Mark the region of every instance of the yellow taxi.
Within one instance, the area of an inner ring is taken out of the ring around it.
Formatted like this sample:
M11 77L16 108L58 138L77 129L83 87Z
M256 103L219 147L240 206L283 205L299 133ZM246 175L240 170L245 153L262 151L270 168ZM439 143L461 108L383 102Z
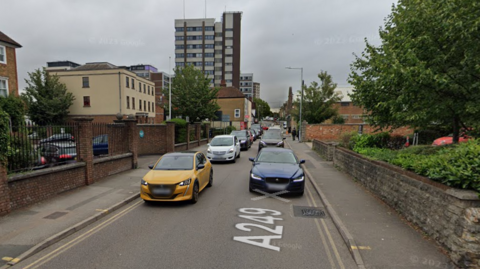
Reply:
M195 204L198 200L199 194L204 188L212 186L213 180L213 171L211 163L202 152L190 151L167 153L158 160L155 165L148 166L151 170L145 175L141 181L140 194L142 199L147 202L160 201L190 201Z

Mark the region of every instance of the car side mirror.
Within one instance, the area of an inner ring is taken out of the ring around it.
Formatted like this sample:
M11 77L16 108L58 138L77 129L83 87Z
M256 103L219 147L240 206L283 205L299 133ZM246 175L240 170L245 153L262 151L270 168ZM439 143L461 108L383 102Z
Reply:
M249 161L254 162L255 160L256 159L251 157L250 156Z
M198 170L204 169L205 167L205 165L203 164L199 164L197 167Z
M150 169L154 169L153 168L154 165L148 165L149 170Z
M305 162L304 158L303 160L302 158L299 163L302 164L306 163Z

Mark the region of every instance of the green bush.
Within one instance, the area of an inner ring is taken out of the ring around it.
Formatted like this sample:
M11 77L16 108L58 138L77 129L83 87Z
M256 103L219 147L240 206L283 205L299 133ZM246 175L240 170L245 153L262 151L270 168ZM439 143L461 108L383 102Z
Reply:
M227 126L226 129L226 133L229 134L233 131L237 129L233 126Z
M176 123L175 124L175 144L184 143L187 141L186 136L187 138L186 130L187 122L183 119L175 118L169 121Z

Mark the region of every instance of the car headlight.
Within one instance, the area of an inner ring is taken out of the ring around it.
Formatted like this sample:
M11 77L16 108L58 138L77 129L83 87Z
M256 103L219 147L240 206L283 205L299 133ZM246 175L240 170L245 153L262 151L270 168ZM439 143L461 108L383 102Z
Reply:
M178 184L180 186L185 186L190 184L191 180L192 179L188 179L184 181L183 181Z
M211 153L211 149L209 147L207 150L207 153Z
M304 176L303 175L299 177L293 179L293 182L300 182L304 181Z
M148 186L148 183L144 180L142 178L141 183L141 185Z
M284 142L282 141L278 143L277 142L277 146L282 146Z
M235 151L234 148L230 148L228 152L231 153Z
M258 180L262 180L262 177L259 176L253 173L251 173L251 178Z

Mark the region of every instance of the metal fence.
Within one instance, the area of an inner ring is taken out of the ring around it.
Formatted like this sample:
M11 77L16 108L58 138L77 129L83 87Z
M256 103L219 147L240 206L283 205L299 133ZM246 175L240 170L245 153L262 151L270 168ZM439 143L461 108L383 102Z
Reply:
M78 127L77 123L69 123L62 125L47 125L43 126L35 125L29 125L13 126L7 139L8 146L7 159L8 163L7 170L9 174L22 172L39 169L65 163L75 162L79 150L79 146L75 141L78 136Z
M96 158L111 156L125 153L129 152L128 137L127 130L126 126L122 123L117 124L101 123L92 123L93 139L93 153Z

